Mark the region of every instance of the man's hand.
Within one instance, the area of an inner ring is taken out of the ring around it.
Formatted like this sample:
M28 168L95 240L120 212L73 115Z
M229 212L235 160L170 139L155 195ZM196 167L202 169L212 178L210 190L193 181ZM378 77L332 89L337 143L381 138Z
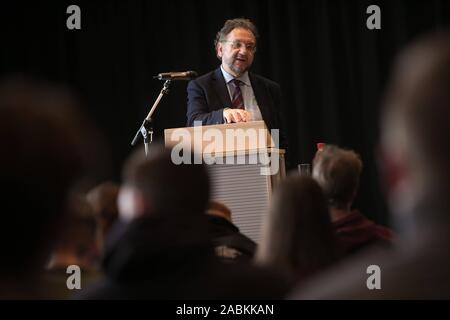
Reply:
M226 121L226 123L231 123L246 122L251 120L251 113L245 110L241 109L233 109L227 108L223 110L223 116Z

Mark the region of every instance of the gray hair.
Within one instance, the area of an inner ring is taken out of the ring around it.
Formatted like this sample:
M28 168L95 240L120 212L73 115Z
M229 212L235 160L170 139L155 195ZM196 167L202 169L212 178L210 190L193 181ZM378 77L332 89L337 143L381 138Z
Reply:
M216 48L218 44L218 43L224 40L227 35L233 30L237 28L241 28L250 31L254 36L256 40L259 36L256 26L248 19L242 18L236 18L238 19L227 20L224 25L218 33L217 31L216 37L214 43Z
M328 201L330 206L337 208L344 208L352 202L359 185L359 180L363 165L359 155L351 150L345 150L333 145L326 145L322 150L317 152L313 161L313 176L322 188Z

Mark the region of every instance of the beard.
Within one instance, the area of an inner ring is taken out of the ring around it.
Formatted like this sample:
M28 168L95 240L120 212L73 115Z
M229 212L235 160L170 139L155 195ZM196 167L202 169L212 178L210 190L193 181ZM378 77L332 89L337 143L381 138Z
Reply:
M244 73L248 70L248 67L243 67L235 66L234 64L230 64L232 65L229 65L229 68L235 73L239 76L243 74Z
M226 64L230 70L234 72L237 76L239 76L246 72L250 68L251 64L251 63L240 61L234 58L230 60L232 61L225 61ZM236 62L238 62L239 63L237 65Z

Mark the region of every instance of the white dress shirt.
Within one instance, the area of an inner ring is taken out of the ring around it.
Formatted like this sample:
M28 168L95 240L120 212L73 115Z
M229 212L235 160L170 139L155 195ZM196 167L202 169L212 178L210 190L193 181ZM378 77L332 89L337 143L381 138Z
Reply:
M228 73L224 70L222 66L220 66L223 75L226 82L231 101L232 100L234 87L230 82L234 79L240 80L242 82L241 87L241 91L246 112L247 110L251 115L251 121L263 120L260 110L255 97L247 71L239 77L236 78L232 75Z

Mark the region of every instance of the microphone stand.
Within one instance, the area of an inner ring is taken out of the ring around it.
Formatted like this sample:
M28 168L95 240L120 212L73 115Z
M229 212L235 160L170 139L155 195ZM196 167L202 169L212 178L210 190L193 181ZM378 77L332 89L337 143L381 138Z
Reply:
M131 143L132 147L136 144L141 134L144 141L145 151L146 157L148 154L148 149L149 143L152 143L153 135L152 119L151 118L156 108L163 96L168 94L170 85L172 80L166 80L160 93L153 105L147 116L144 120L142 124L134 137Z

